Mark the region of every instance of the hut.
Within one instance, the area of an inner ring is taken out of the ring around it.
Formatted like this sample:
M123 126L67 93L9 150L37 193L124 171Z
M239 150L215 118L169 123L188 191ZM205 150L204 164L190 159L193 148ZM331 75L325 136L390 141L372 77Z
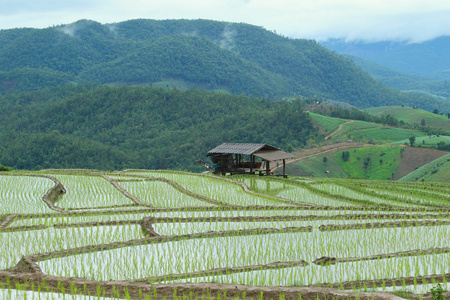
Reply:
M267 144L241 143L223 143L223 144L209 151L207 155L211 157L213 164L213 170L215 174L224 174L228 173L233 174L251 174L270 175L271 168L276 167L278 163L282 161L283 165L283 177L286 177L285 170L286 159L294 158L294 156L275 147Z

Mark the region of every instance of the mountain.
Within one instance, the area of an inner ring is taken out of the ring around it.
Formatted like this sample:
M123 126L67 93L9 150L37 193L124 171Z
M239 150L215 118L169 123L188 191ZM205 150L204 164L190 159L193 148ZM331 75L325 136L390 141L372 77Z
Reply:
M211 90L219 90L231 93L275 99L298 96L333 100L347 103L362 108L385 105L417 105L429 110L450 111L450 103L424 95L406 94L386 87L354 64L351 60L331 52L314 41L288 38L276 34L261 27L240 23L219 22L206 20L167 20L161 21L141 19L112 24L102 24L84 19L71 24L42 29L17 29L0 31L0 92L11 93L70 84L91 83L115 85L154 85L166 87L194 87Z
M406 73L421 75L429 79L438 80L446 80L450 79L450 54L448 50L450 47L450 36L444 36L420 43L396 42L388 42L388 41L372 43L368 43L360 41L347 41L343 39L333 39L320 43L327 48L340 54L347 54L366 59L386 67Z
M433 96L448 101L450 98L450 80L432 80L426 77L419 75L404 73L378 64L362 58L350 55L343 55L346 57L350 58L356 65L361 67L365 71L371 74L375 79L389 87L405 92L423 94Z
M19 169L63 168L84 168L110 170L129 168L168 169L203 171L204 167L197 164L197 158L206 159L206 152L224 142L238 142L267 143L288 151L306 145L307 141L321 138L307 113L303 112L302 101L280 101L196 90L182 91L148 87L112 87L96 85L64 86L17 94L0 96L0 163Z

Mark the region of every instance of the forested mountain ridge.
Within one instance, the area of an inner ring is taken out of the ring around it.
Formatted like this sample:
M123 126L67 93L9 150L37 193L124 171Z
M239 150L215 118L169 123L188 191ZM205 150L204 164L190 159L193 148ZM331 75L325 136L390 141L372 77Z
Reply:
M446 102L425 96L404 94L384 86L349 60L326 49L314 41L299 39L290 39L253 25L202 20L135 20L105 25L92 21L82 20L75 23L43 29L17 29L0 31L0 92L7 93L37 89L48 86L57 86L67 83L82 83L87 82L115 84L155 84L171 79L180 80L197 87L226 90L234 94L242 94L277 99L288 96L314 97L345 102L361 108L394 104L417 105L429 110L450 111L450 105ZM34 77L27 74L39 74Z
M20 169L65 168L83 168L109 170L129 168L168 169L203 171L205 167L197 165L196 158L206 159L206 152L224 142L268 143L291 152L294 147L302 147L310 140L317 140L321 138L308 115L303 110L302 101L276 101L196 90L182 91L148 87L115 87L88 85L75 87L69 86L4 96L0 96L0 162L5 165Z

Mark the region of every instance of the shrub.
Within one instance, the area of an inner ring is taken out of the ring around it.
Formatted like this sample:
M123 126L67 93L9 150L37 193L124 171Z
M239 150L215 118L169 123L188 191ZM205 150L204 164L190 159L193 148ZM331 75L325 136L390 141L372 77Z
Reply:
M444 300L443 293L444 291L441 285L439 283L437 286L431 289L432 299L435 300Z
M11 167L7 167L1 164L0 165L0 171L10 171L14 169Z

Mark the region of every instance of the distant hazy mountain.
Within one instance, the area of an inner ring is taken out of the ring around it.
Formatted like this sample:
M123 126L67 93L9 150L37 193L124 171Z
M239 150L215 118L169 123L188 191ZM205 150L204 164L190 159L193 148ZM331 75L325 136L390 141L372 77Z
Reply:
M450 80L432 80L424 76L405 73L385 67L365 59L350 55L344 55L352 60L357 65L361 67L365 71L371 74L375 79L392 88L406 92L427 94L444 100L450 101Z
M450 79L450 36L443 36L435 39L420 43L390 42L365 43L363 42L347 42L343 39L335 39L320 43L325 47L340 54L348 54L363 58L387 67L406 73L421 75L431 79L437 80Z
M348 59L330 51L311 40L289 39L253 25L202 20L135 20L105 25L92 21L82 20L75 23L43 29L17 29L0 31L0 92L8 93L39 89L44 87L91 82L118 85L153 85L183 89L193 87L274 99L297 96L314 97L344 102L361 108L385 105L418 105L429 110L450 111L450 103L426 96L401 93L383 85Z

